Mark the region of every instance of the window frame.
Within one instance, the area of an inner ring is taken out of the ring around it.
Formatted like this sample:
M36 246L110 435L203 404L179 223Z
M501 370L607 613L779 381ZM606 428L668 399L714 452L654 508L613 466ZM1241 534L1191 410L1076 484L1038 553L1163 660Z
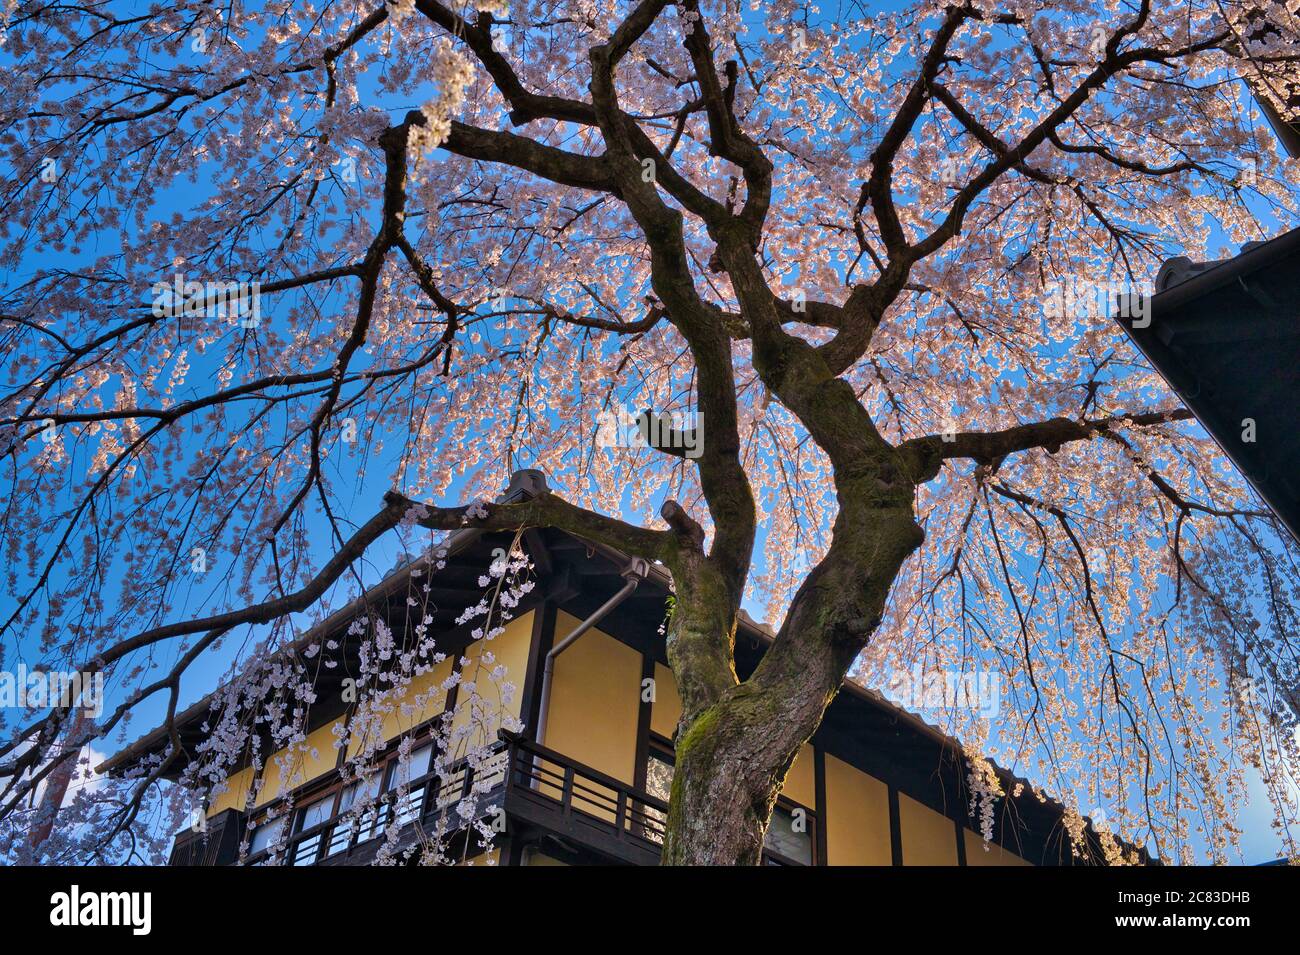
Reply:
M286 842L291 843L305 828L306 811L324 801L332 799L329 816L319 825L327 827L321 831L322 838L308 864L318 864L326 859L345 854L363 843L381 837L398 816L396 807L389 808L380 830L365 840L357 840L358 833L350 834L346 847L330 852L329 847L334 835L333 826L342 815L341 802L344 790L361 780L343 780L340 768L346 759L346 750L340 750L340 758L334 769L288 793L278 796L269 803L249 813L250 857L254 855L251 849L251 833L266 823L273 812L291 801L294 806L292 811L281 816L290 829ZM394 784L400 760L400 745L407 736L412 738L411 753L427 744L431 746L428 766L423 774L411 778L418 781L432 773L437 752L434 727L452 711L450 706L405 734L400 734L384 744L374 760L374 774L380 778L379 799L396 789ZM427 791L418 812L403 825L416 821L427 809ZM292 865L297 849L290 855L286 844L286 856L279 863Z
M818 818L814 809L780 794L773 812L779 809L792 814L798 809L804 812L808 827L806 835L809 840L810 850L808 863L784 855L768 847L766 838L764 842L763 855L772 857L781 865L804 867L814 867L820 864L818 845Z
M814 867L821 864L818 844L819 818L815 810L782 794L778 796L776 807L792 814L797 810L803 810L808 827L807 834L810 845L809 861L805 863L782 854L768 847L765 839L762 852L765 859L769 856L781 865L805 867ZM648 734L648 742L645 753L644 769L648 787L644 790L646 795L655 795L648 790L649 764L651 759L659 759L675 768L675 749L670 741L651 730Z

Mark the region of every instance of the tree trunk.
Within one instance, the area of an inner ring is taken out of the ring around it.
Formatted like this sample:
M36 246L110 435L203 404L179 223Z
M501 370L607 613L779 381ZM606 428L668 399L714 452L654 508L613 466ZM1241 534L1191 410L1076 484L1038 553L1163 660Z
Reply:
M50 835L77 766L79 753L66 757L47 777L46 788L28 838L29 847L35 854ZM82 729L86 711L78 705L73 722L66 735L64 745L82 738Z
M773 722L778 717L769 701L742 683L722 702L701 714L678 741L663 859L665 865L759 865L767 825L787 771L802 744L788 729Z
M797 591L780 633L750 678L730 687L713 703L693 714L688 704L677 732L675 766L662 862L668 865L761 865L763 841L778 796L800 747L813 735L852 664L880 622L889 589L904 560L920 545L923 535L908 506L880 507L843 509L831 549ZM680 592L674 638L670 640L670 661L681 657L693 629L691 607L682 603Z

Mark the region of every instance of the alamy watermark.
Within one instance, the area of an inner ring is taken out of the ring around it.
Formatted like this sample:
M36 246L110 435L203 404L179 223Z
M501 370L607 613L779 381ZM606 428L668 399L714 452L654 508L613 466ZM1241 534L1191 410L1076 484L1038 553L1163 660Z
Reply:
M1134 328L1147 328L1150 324L1150 302L1155 286L1149 282L1105 281L1091 279L1083 276L1075 276L1062 281L1054 281L1046 285L1042 300L1043 314L1049 318L1091 319L1112 317L1128 319Z
M56 892L50 896L51 909L49 919L51 925L58 927L128 927L136 937L151 933L151 891L104 891L82 890L74 883L67 892Z
M189 280L177 272L171 282L158 282L151 287L152 313L155 317L179 317L184 327L194 327L196 318L224 318L239 322L240 326L247 329L258 328L261 323L261 310L260 306L261 282Z
M651 411L633 412L620 403L615 409L598 412L596 416L597 426L596 444L600 447L653 447L679 452L687 458L696 459L702 455L703 427L703 415L699 412L656 413Z
M104 672L30 670L21 663L15 671L0 671L0 708L20 707L40 710L51 707L80 707L96 718L102 714L104 699Z
M896 670L886 685L887 694L902 706L909 709L961 709L974 711L987 720L997 715L1000 705L1000 674L995 671L979 670L925 669L918 663L910 670Z

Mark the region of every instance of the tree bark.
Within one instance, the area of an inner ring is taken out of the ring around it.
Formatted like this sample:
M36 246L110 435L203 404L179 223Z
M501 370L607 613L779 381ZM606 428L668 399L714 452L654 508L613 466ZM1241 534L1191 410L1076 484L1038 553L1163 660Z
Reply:
M760 865L765 832L784 778L802 742L797 729L779 721L777 701L748 684L741 684L729 691L725 699L698 716L677 742L676 760L662 863L668 865Z
M677 730L675 767L662 860L665 865L759 865L770 816L800 747L812 737L851 666L880 622L890 587L904 561L924 540L909 505L848 507L839 516L831 549L798 590L780 633L750 678L727 687L715 702L692 713L689 694L683 696L684 713ZM679 595L668 652L675 669L693 640L699 606Z

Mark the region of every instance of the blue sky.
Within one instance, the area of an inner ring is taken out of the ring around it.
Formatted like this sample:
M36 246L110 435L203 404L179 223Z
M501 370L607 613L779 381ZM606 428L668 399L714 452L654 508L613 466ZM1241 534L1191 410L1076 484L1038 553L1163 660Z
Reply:
M220 652L207 655L189 671L183 683L182 706L208 692L233 659L252 641L244 635L231 635ZM1278 842L1268 827L1269 812L1265 803L1257 799L1244 823L1243 852L1247 861L1264 861L1278 855ZM31 249L22 271L5 277L0 289L11 288L36 272L54 267L67 268L87 264L106 251L103 247L89 248L79 256L37 247ZM391 452L367 467L365 479L354 482L352 502L362 519L371 512L387 487L393 459ZM373 584L392 568L403 548L395 535L388 535L366 555L363 578ZM169 219L173 211L193 209L208 194L204 182L196 185L183 184L172 188L155 212L161 222ZM134 721L125 736L129 740L158 724L163 715L165 702L161 696L138 708ZM194 371L178 400L203 394L215 370L210 359L192 357ZM197 580L191 590L190 611L198 615L215 595ZM386 105L391 98L380 94L371 76L362 80L363 93ZM461 503L462 480L455 482L441 504ZM39 659L33 643L20 648L19 659L34 665ZM356 465L356 459L349 455L331 459L331 466L345 470ZM398 120L413 103L391 103L390 116ZM0 610L7 612L13 607L11 594L0 595ZM756 547L756 571L763 571L762 538ZM106 741L99 744L109 751L118 747L116 734L111 743ZM341 587L333 602L337 605L346 596L347 587ZM1220 233L1212 238L1227 251L1226 238ZM898 9L902 4L886 4L884 9ZM114 595L112 585L105 599L111 601ZM212 569L219 575L223 568L219 565ZM758 607L747 608L757 617ZM0 64L8 65L0 51ZM11 653L5 660L17 662ZM251 639L257 639L260 632L255 630ZM263 320L275 321L273 313ZM531 462L523 460L519 466L528 466ZM141 305L147 301L142 292Z

